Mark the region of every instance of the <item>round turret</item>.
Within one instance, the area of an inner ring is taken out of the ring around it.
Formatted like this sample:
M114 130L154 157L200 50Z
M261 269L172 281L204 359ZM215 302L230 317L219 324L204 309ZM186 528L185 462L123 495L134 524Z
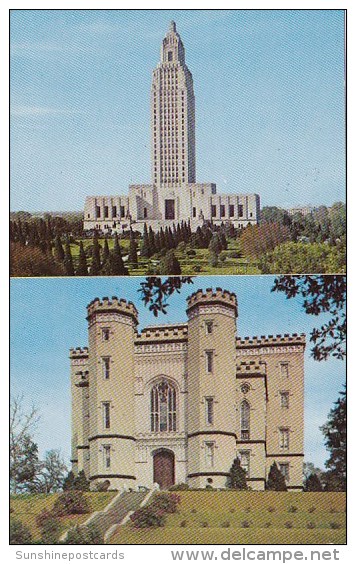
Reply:
M102 298L102 301L98 297L91 301L87 307L88 314L87 319L89 323L94 320L94 317L98 314L117 313L125 315L131 317L135 324L135 327L138 323L138 312L134 304L123 299L119 299L115 295L110 299L107 297Z
M212 305L216 305L218 304L229 308L237 318L238 312L238 303L236 294L232 292L218 288L214 291L211 287L204 292L201 288L186 299L188 304L187 310L188 318L190 318L196 311L199 306Z

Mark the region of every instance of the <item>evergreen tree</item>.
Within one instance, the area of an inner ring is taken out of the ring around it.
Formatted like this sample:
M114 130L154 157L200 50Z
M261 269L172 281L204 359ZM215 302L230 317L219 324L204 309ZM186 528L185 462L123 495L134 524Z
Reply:
M156 253L155 240L155 235L153 230L151 226L149 228L148 236L149 242L150 256L154 255Z
M323 487L321 482L320 479L317 474L312 473L306 478L304 486L304 491L308 492L323 491Z
M163 275L181 275L181 270L179 262L175 255L173 250L169 250L164 257L160 262L160 273Z
M103 252L102 257L102 266L103 266L108 262L110 254L107 237L105 237Z
M325 443L326 447L331 454L325 465L328 470L326 474L326 491L346 491L346 390L343 390L340 395L334 406L329 413L327 422L321 428L325 438Z
M78 276L87 276L88 274L88 269L86 256L84 248L83 243L81 240L80 242L79 257L79 261L78 268L76 272L77 277Z
M156 253L158 253L162 250L161 246L161 242L160 233L158 230L155 234L155 249Z
M160 240L160 250L167 249L167 244L164 232L161 226L159 234Z
M145 222L144 227L141 250L141 256L144 257L148 258L152 255L149 243L149 240L147 228L147 224Z
M63 490L65 491L74 489L75 477L74 473L71 471L70 470L68 474L66 477L63 482Z
M110 273L114 275L124 275L128 274L128 272L124 265L123 261L117 233L115 235L114 248L111 254L110 259Z
M73 489L85 492L90 490L90 483L86 478L84 470L81 470L78 475L74 480L73 485Z
M220 239L218 234L214 232L213 236L210 241L209 246L209 250L213 255L213 253L217 255L222 251L222 247Z
M91 265L90 274L94 276L99 274L101 268L100 251L101 248L99 243L97 231L96 232L95 230L93 239L92 260Z
M283 475L279 469L275 460L270 468L266 485L266 490L279 491L288 491L287 488L285 479Z
M179 223L178 224L176 234L176 238L177 246L183 240L182 235L181 227Z
M63 247L61 241L60 235L57 235L55 241L55 245L54 250L55 258L60 262L62 262L64 259L64 252Z
M129 262L135 265L139 264L138 263L137 249L137 245L134 236L133 232L131 229L130 236L130 243L128 259Z
M247 490L246 474L245 470L241 467L240 460L237 456L234 460L229 472L229 475L227 479L227 486L229 489L242 490Z
M170 249L174 249L175 247L175 242L173 236L172 230L170 226L168 229L167 239L169 248Z
M65 255L63 265L64 263L65 274L68 276L74 276L74 270L73 261L71 253L71 250L70 245L68 240L65 245Z

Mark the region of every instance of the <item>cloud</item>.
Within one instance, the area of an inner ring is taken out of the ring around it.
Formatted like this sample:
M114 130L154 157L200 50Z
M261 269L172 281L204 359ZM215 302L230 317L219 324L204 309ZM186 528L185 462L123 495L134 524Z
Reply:
M68 115L74 115L83 113L82 111L76 110L38 106L16 105L11 107L11 115L15 117L38 117L45 116Z

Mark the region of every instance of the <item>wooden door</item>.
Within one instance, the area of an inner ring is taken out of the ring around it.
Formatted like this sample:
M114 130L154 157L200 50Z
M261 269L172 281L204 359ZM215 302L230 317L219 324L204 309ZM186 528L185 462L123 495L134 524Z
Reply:
M153 458L154 482L159 484L161 489L167 489L174 484L174 453L168 450L164 450L156 453Z

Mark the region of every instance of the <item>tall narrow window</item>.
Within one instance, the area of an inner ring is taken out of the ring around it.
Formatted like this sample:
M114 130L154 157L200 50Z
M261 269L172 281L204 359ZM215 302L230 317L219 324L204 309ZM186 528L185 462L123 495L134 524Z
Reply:
M239 204L238 207L238 217L243 217L243 205Z
M96 217L99 218L100 218L101 214L101 210L100 206L97 205L96 208Z
M112 206L112 215L113 217L117 217L117 206Z
M250 473L250 451L240 451L240 462L241 468L245 471L247 479L249 477Z
M288 428L281 428L279 429L280 437L280 448L286 450L290 449L289 448L289 437L290 437Z
M110 429L110 402L104 402L102 403L103 419L103 428L106 429Z
M103 459L104 467L105 469L109 469L111 466L111 445L103 445Z
M177 417L176 396L176 389L166 381L163 380L151 388L151 432L167 432L176 431L177 426L176 421Z
M280 373L282 377L288 378L289 374L289 366L288 362L281 362L280 365Z
M145 206L143 210L144 219L148 218L147 217L147 209Z
M208 373L212 373L213 371L213 351L205 351L206 361L206 372Z
M234 205L229 205L229 217L234 217Z
M225 217L225 205L221 205L220 208L220 215L221 217Z
M281 391L280 394L281 407L284 408L289 408L289 392L287 391Z
M168 60L170 63L173 59L173 53L172 51L168 51Z
M289 480L289 463L280 463L279 466L281 474L284 476L286 482L290 481Z
M206 397L205 400L206 423L208 425L213 425L214 415L213 411L214 407L214 401L212 397Z
M121 218L124 217L125 217L125 208L124 206L120 206L120 214Z
M102 357L102 361L103 377L106 380L110 379L110 357Z
M212 217L216 217L216 205L212 205L211 208L211 213Z
M212 334L213 330L213 321L207 320L209 321L205 321L206 336L207 335Z
M206 467L211 468L215 467L214 466L214 446L215 448L214 442L206 442L205 445L205 461Z
M109 213L108 209L109 210L108 206L104 206L104 217L107 218L108 218Z
M250 406L246 399L241 402L241 440L249 440L250 438Z
M102 341L109 341L110 335L110 329L108 328L102 328Z

